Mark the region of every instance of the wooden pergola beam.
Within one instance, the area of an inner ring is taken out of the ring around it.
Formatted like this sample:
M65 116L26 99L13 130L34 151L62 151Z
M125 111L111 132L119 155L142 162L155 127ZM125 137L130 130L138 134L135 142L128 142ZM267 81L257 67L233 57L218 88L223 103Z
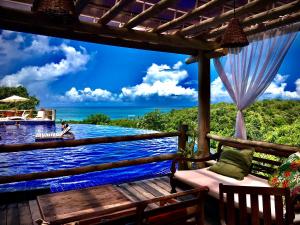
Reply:
M179 34L184 36L192 34L195 34L214 26L222 23L226 22L232 18L234 14L234 10L230 10L218 16L208 19L204 20L204 21L197 24L195 24L178 31ZM270 3L270 0L257 0L250 2L236 9L235 12L236 17L242 16L242 15L250 12L264 7L269 3Z
M220 6L220 5L224 4L224 0L212 0L207 3L206 3L187 13L169 22L163 24L152 30L154 32L160 33L170 29L176 26L180 25L186 21L194 19L198 17L204 12L216 7Z
M109 10L99 19L98 23L104 25L105 25L110 22L113 18L115 18L122 9L133 2L135 0L120 0Z
M181 37L182 36L168 35L156 34L154 33L135 30L129 30L125 28L110 27L106 26L102 27L94 24L81 23L81 29L86 30L92 33L97 32L94 30L97 26L99 35L114 37L127 40L139 41L152 43L165 45L169 46L176 47L188 48L198 50L212 50L219 46L215 43L208 43L204 41L196 39Z
M89 2L91 0L77 0L75 6L75 10L78 15L82 12L85 7Z
M263 25L264 26L258 25L257 25L252 28L243 29L245 30L246 35L254 35L259 33L262 32L276 28L287 25L295 23L300 22L300 11L297 12L289 15L285 17L270 21L270 22Z
M179 52L186 54L193 54L200 49L213 50L215 45L197 40L169 35L160 35L148 32L138 31L133 30L129 31L125 28L109 27L103 26L99 24L80 22L69 26L65 25L58 26L30 12L22 11L0 7L0 27L4 29L8 29L20 31L66 38L113 45L135 48L139 48L151 50Z
M128 21L123 27L129 29L135 27L143 22L148 19L158 14L165 9L179 0L162 0L157 3L153 5L141 13L137 15Z
M258 24L263 22L267 20L275 19L286 14L296 11L300 9L300 0L295 1L281 6L274 8L270 10L259 13L241 20L241 23L243 27L249 26L254 24ZM222 27L211 30L208 34L202 35L200 36L205 39L210 38L214 38L218 36L224 32L227 27L227 25L222 26Z
M216 50L204 53L204 55L205 57L210 59L213 58L221 57L226 55L227 53L228 55L228 49L222 48L218 49L216 49ZM191 56L185 60L186 65L187 64L191 64L195 63L199 61L199 56L192 56L194 55Z

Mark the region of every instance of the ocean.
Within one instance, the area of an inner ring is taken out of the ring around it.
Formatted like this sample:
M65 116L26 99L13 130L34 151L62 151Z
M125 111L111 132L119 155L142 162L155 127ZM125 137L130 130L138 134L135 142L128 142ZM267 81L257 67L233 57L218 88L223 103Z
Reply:
M184 107L177 106L179 107L137 107L129 106L123 107L125 106L119 107L99 107L93 106L95 107L54 107L56 110L56 119L57 121L64 120L74 120L79 121L84 119L88 117L89 115L94 114L98 114L100 113L108 115L111 119L119 119L123 118L128 119L137 117L142 116L149 112L153 111L157 109L161 111L162 112L168 112L172 110L173 109L181 109L186 107L182 106Z

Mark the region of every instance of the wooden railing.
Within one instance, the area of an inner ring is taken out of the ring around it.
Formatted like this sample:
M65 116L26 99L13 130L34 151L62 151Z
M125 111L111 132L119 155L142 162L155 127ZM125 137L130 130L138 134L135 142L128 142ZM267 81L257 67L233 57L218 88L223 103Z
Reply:
M300 148L298 147L286 145L270 143L261 141L244 140L235 138L227 137L222 137L217 135L211 134L207 134L207 137L214 140L219 142L216 157L217 158L219 157L222 151L222 146L228 146L240 149L246 148L250 148L254 149L257 154L254 154L252 161L251 168L251 174L260 177L267 179L271 176L287 157L296 152L300 152Z
M73 147L82 145L86 145L106 143L111 143L129 141L133 141L154 139L170 137L178 137L178 148L185 149L187 138L187 126L184 125L180 127L178 132L161 133L157 133L136 135L109 137L89 138L76 140L72 140L57 142L30 143L26 144L0 145L0 154L3 153L13 152L28 151L39 149L39 150L52 148L67 147ZM74 175L105 170L122 167L130 166L162 161L171 160L177 157L176 152L171 154L162 154L157 156L153 156L142 158L133 159L88 166L66 169L43 172L39 172L27 174L21 174L10 176L0 176L0 184L15 182L26 181L38 179L51 178Z
M231 143L231 145L235 145L234 144L238 147L254 147L257 149L261 149L259 150L263 153L267 153L267 154L271 151L275 150L276 151L281 151L283 155L289 155L295 152L300 152L300 148L299 147L287 145L271 143L262 141L245 140L236 138L228 137L224 137L209 133L208 135L207 133L207 138L226 144L227 143Z
M171 160L175 158L177 154L173 153L174 154L164 154L156 156L147 157L135 159L119 161L89 166L67 169L57 170L44 172L40 172L27 174L22 174L10 176L0 176L0 184L15 182L24 181L47 178L52 178L66 176L76 175L86 173L106 170L110 169L123 167L137 165L145 164L154 162L158 162L162 161Z
M57 142L30 143L24 144L0 145L0 153L6 153L47 149L52 148L54 149L62 147L74 147L84 145L89 145L107 143L112 143L130 141L146 140L170 137L178 137L178 148L185 150L188 138L187 133L187 126L182 125L177 132L159 133L146 134L110 137L86 138L87 139L72 140ZM111 169L129 166L138 165L169 160L178 159L178 156L175 152L170 154L160 154L162 155L113 162L95 165L66 169L43 172L39 172L27 174L21 174L10 176L0 176L0 184L15 182L26 181L38 179L51 178L74 175ZM275 150L284 154L290 154L297 151L300 151L300 148L286 145L282 145L264 142L244 140L220 136L212 134L207 134L207 138L215 140L224 143L231 143L231 145L246 146L252 146L259 150L259 148L266 149L271 149L267 151Z
M172 132L168 133L159 133L145 134L137 135L119 136L107 137L87 138L75 140L69 140L53 142L53 141L46 142L28 143L22 144L0 145L0 152L12 152L29 151L38 149L40 150L52 148L71 147L75 147L85 145L90 145L107 143L111 143L131 141L154 139L170 137L176 137L180 135L180 133L178 132ZM182 143L181 141L180 144Z

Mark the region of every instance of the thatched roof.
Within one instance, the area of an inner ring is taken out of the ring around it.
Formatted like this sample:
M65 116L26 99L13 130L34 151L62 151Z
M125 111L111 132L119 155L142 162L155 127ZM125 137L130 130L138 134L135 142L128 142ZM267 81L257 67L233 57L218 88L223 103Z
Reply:
M72 25L54 24L37 17L31 11L33 0L0 0L0 28L22 31L60 37L128 47L196 55L200 51L206 51L214 57L215 50L220 48L219 42L228 22L233 16L233 1L219 0L125 0L74 0L80 22ZM283 0L279 1L269 0L236 0L236 7L235 14L241 21L247 35L255 34L270 29L300 21L300 1Z

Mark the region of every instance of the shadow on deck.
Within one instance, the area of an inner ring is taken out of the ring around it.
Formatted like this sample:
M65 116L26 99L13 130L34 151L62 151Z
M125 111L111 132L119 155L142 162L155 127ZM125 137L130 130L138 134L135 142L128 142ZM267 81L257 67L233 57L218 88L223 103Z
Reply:
M157 197L165 196L170 194L171 187L170 186L168 177L159 177L150 179L114 185L119 191L129 198L132 202L150 199ZM37 224L34 221L41 218L39 207L36 199L31 200L23 200L16 202L12 203L0 204L0 225L33 225ZM205 204L205 225L212 225L219 224L218 219L219 218L218 203L213 198L207 197ZM190 188L186 186L182 186L176 189L179 193ZM154 203L149 205L149 208L155 208L159 206Z

